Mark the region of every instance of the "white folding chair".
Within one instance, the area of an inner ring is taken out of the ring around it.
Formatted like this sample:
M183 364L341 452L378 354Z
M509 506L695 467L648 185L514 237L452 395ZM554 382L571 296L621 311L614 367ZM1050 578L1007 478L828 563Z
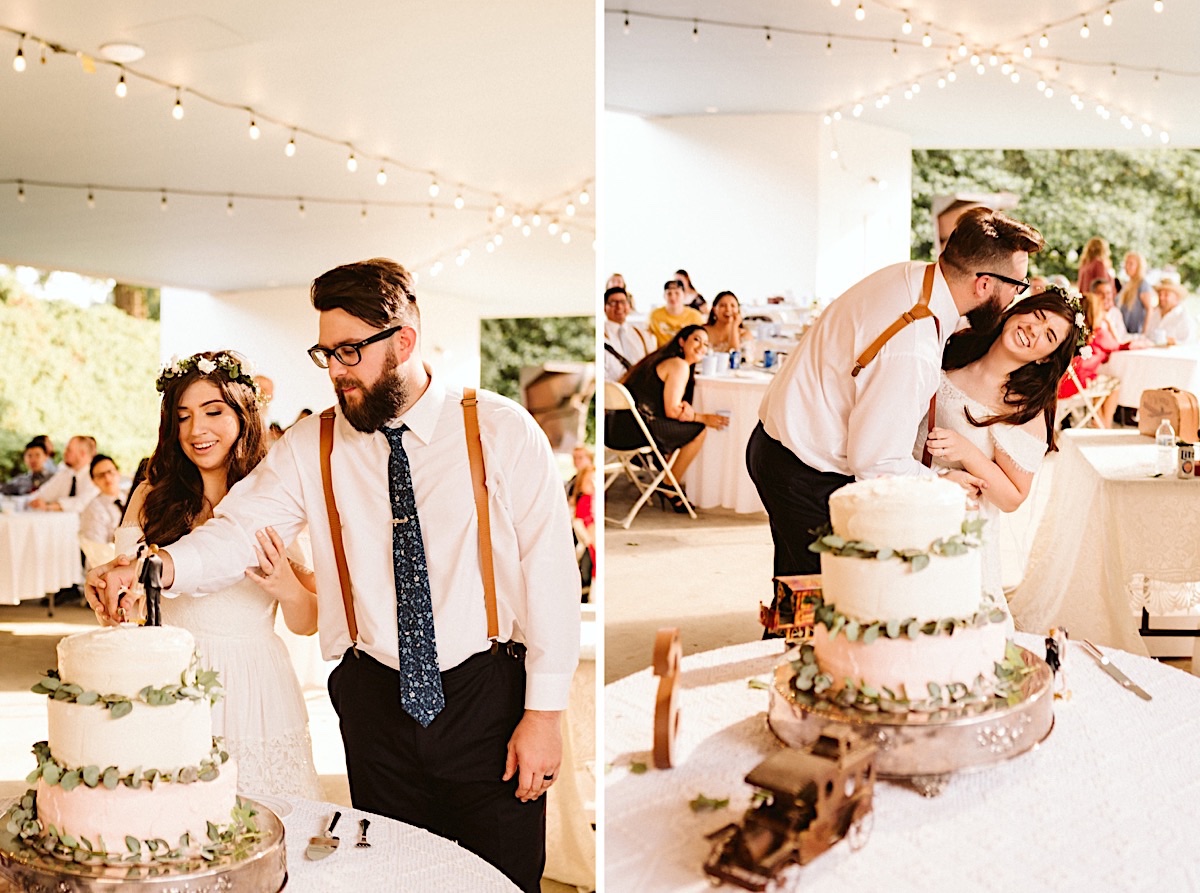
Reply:
M672 470L678 449L665 458L661 452L627 389L617 382L605 381L605 411L630 411L647 443L634 449L615 449L605 443L605 492L619 477L626 476L638 488L639 496L627 514L619 519L605 515L605 521L617 524L627 530L643 505L657 492L680 499L691 517L695 520L696 514ZM641 463L634 461L636 457L641 457Z
M1058 428L1064 419L1070 416L1073 428L1084 428L1094 422L1098 428L1102 426L1099 415L1105 401L1119 386L1119 380L1111 377L1099 377L1087 388L1083 387L1073 366L1068 366L1066 376L1076 385L1076 394L1058 401L1055 423Z

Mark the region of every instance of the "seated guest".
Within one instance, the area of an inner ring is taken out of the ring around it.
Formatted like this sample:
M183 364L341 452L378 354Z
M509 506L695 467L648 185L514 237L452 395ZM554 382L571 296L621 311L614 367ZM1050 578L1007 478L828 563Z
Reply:
M648 327L655 338L659 348L668 345L679 331L686 326L703 325L704 318L696 309L684 305L684 285L679 279L671 279L664 284L664 294L665 306L656 308L649 314Z
M35 439L26 445L22 456L26 472L14 477L0 487L0 494L9 496L18 495L26 495L39 488L52 476L53 472L47 469L48 457L45 447L41 442Z
M1116 289L1112 279L1105 277L1094 279L1091 285L1090 292L1100 297L1104 311L1104 317L1109 328L1120 343L1124 344L1129 342L1131 338L1121 311L1116 304Z
M1111 354L1131 345L1120 345L1106 322L1102 297L1094 293L1083 295L1083 309L1087 331L1092 332L1086 346L1091 350L1082 350L1073 359L1071 365L1080 383L1086 390L1099 380L1108 377L1099 375L1099 367L1107 361ZM1102 427L1112 427L1118 393L1114 389L1106 398L1099 414ZM1063 375L1058 390L1058 398L1063 399L1077 394L1079 389L1069 376Z
M686 305L696 310L704 317L708 314L708 305L703 296L699 294L691 282L690 277L686 270L680 269L676 271L676 278L683 284L684 290L684 301Z
M100 493L84 508L80 516L80 538L91 543L106 544L113 542L115 530L120 525L125 505L124 495L121 491L121 479L118 467L111 457L98 453L90 462L90 475Z
M1127 281L1119 293L1117 302L1124 319L1126 328L1130 334L1143 333L1146 313L1155 306L1156 300L1155 292L1145 279L1146 265L1145 259L1141 254L1131 251L1125 255L1123 266L1127 276Z
M678 450L672 469L676 479L681 478L703 444L706 427L725 428L730 420L720 415L696 413L691 403L694 389L695 364L708 353L707 334L701 325L690 325L683 328L663 347L650 354L632 368L623 380L660 451L666 456ZM605 443L616 449L635 449L646 444L643 433L629 411L616 411L606 417ZM676 512L686 512L686 507L676 496L670 500Z
M37 510L81 512L99 491L91 479L90 468L91 461L96 452L96 443L93 437L76 435L69 440L63 455L63 467L37 490L32 493L28 508Z
M606 291L610 288L619 287L625 290L629 305L631 310L635 309L634 296L622 274L618 273L614 273L607 280L605 286Z
M1170 281L1163 281L1157 287L1158 306L1148 311L1145 323L1145 333L1151 342L1158 345L1190 344L1196 340L1196 323L1183 303L1188 296L1186 291L1180 284Z
M31 443L35 443L42 446L46 454L47 458L45 466L45 470L48 475L54 475L58 470L58 464L55 459L56 450L49 435L45 434L40 434L31 439Z
M631 367L656 348L655 339L650 333L633 325L627 318L630 308L627 292L623 286L613 286L606 290L604 296L604 309L606 320L604 324L604 374L607 381L619 381Z
M745 351L753 337L742 323L742 316L739 299L730 291L722 291L715 297L705 328L708 335L710 350L716 352Z
M1044 276L1040 275L1032 275L1028 277L1029 284L1029 292L1031 295L1040 293L1048 287L1049 283L1048 279Z

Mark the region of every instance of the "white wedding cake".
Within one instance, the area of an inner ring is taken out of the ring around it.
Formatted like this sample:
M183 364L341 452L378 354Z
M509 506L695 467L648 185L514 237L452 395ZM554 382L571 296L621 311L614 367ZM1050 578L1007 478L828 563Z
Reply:
M47 673L32 689L48 695L48 741L33 745L39 764L27 779L37 785L8 813L9 830L37 849L82 861L166 861L192 857L206 849L208 858L243 836L252 810L238 802L236 767L212 736L211 706L222 694L214 671L200 670L192 634L180 628L126 625L65 637L57 645L58 669Z
M803 647L797 667L796 688L843 705L897 711L940 709L958 703L987 700L997 692L997 674L1007 674L1007 613L984 598L978 534L983 521L968 521L965 492L955 484L938 478L887 477L852 483L836 491L830 499L831 530L823 531L811 548L821 553L821 602L814 611L815 630L810 644Z

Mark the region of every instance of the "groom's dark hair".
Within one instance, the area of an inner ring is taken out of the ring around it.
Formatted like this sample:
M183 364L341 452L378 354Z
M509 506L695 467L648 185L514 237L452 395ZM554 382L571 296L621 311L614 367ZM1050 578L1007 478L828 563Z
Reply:
M374 327L383 329L398 322L420 330L420 316L411 274L401 265L387 258L374 258L368 260L344 265L326 272L313 281L311 288L311 300L315 309L322 311L341 309Z
M964 274L987 272L1010 273L1013 252L1022 251L1032 255L1044 248L1044 240L1038 231L1029 225L1015 220L998 211L978 206L969 210L962 215L947 240L939 259Z

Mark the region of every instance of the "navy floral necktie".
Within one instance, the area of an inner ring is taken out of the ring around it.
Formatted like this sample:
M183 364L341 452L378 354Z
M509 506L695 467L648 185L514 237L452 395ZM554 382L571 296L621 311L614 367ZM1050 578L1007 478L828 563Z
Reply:
M382 428L391 449L389 461L389 484L392 515L394 573L396 594L399 655L400 699L402 708L424 727L428 727L445 705L438 663L428 570L408 459L402 444L403 433L409 430L405 424L397 428Z

